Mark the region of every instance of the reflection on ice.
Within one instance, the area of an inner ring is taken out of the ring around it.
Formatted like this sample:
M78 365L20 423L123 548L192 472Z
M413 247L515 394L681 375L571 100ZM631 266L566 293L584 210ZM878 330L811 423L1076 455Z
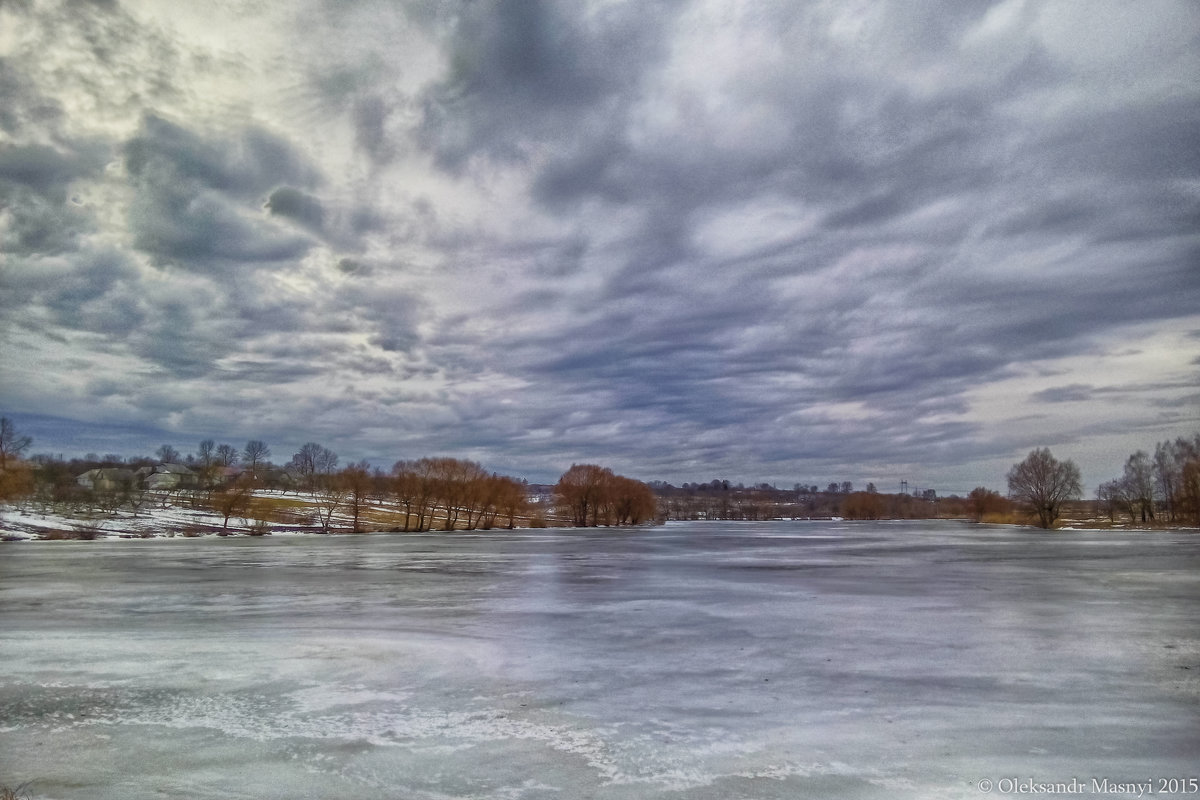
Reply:
M1189 534L1075 533L1051 536L1012 529L924 523L707 523L634 531L539 531L244 540L164 540L98 548L92 543L43 543L6 547L0 565L0 639L7 669L0 679L0 782L34 781L34 795L59 798L224 797L959 797L975 795L974 780L1016 774L1051 780L1096 774L1118 779L1186 772L1200 746L1200 645L1194 623L1200 602L1200 545Z

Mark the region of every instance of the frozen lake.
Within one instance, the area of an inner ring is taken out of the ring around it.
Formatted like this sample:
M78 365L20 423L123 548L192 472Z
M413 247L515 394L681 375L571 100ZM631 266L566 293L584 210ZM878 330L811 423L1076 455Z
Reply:
M1197 775L1200 750L1200 535L1184 533L1039 532L952 523L774 523L676 523L654 529L25 543L0 545L0 785L32 781L34 797L139 800L143 798L951 798L980 796L979 780L1144 780Z

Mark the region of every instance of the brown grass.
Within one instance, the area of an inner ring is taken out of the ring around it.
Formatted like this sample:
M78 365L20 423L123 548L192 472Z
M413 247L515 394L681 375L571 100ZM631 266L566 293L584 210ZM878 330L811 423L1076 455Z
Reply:
M360 527L366 530L402 530L405 524L405 512L398 510L374 506L360 510ZM349 514L347 510L343 509L342 514ZM412 516L410 522L416 519Z
M262 497L256 496L251 499L244 518L285 525L304 526L317 524L318 511L312 503L298 498Z
M28 783L24 783L10 789L7 785L0 786L0 800L29 800L30 796L27 792Z
M982 516L981 522L991 524L1025 525L1030 523L1030 519L1028 515L1019 512L1009 511L1007 512L993 512L987 513Z

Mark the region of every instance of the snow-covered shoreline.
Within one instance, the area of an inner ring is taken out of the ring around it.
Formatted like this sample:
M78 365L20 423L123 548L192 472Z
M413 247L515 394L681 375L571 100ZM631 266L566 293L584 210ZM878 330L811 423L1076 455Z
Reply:
M105 515L66 514L25 508L0 507L0 541L36 541L104 539L109 540L159 538L196 538L210 536L237 536L321 534L321 525L272 524L245 517L231 517L227 525L224 516L208 511L173 505L140 510L135 514L128 512ZM340 523L340 517L333 518Z
M349 518L335 514L336 526L325 532L320 525L270 524L247 518L231 518L227 527L221 515L197 509L168 506L146 510L135 515L128 513L111 516L92 516L57 514L28 509L0 508L0 542L97 540L114 541L181 538L337 535L360 535L395 531L371 530L352 533ZM1119 523L1108 526L1096 526L1083 521L1073 521L1053 531L1036 530L1042 534L1065 533L1156 533L1198 530L1179 526L1163 528L1130 527ZM1002 525L1007 528L1024 528L1024 525Z

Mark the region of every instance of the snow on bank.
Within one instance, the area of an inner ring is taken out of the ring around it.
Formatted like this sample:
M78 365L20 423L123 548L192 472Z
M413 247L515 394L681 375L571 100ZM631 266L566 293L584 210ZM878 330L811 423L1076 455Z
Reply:
M256 520L235 516L229 519L227 528L224 516L208 511L171 505L142 508L135 513L123 510L112 514L65 514L39 508L32 503L22 507L0 506L0 538L6 541L50 539L145 538L216 535L251 534L259 524ZM321 531L318 525L288 524L268 524L264 531L271 534L290 533L313 533ZM262 496L269 497L275 494L264 492ZM340 522L340 517L335 515L334 520Z
M223 518L215 514L195 510L170 507L134 514L123 513L116 515L80 516L66 515L29 509L0 508L0 537L6 540L27 539L108 538L145 538L163 536L215 534L222 528ZM242 527L231 523L230 532L242 532Z

